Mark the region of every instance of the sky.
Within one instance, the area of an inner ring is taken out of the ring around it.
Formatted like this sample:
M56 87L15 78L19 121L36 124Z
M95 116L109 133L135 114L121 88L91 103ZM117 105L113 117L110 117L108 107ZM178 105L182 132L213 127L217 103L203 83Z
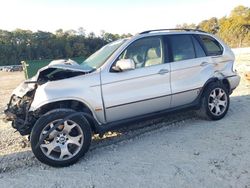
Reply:
M0 14L0 29L12 31L18 28L35 31L40 30L45 31L54 32L58 29L69 30L71 29L78 30L79 27L83 27L87 33L94 32L98 35L101 30L112 33L119 33L117 34L129 33L134 34L148 29L173 28L178 24L187 23L194 23L196 24L203 20L213 17L219 18L224 16L228 16L233 8L239 5L250 7L250 0L0 0L0 5L1 9Z

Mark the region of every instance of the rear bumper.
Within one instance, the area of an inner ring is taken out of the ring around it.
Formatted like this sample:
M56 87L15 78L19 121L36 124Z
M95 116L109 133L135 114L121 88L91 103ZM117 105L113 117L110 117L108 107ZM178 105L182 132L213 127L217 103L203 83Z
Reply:
M241 77L237 74L227 77L227 79L230 85L231 92L239 85Z

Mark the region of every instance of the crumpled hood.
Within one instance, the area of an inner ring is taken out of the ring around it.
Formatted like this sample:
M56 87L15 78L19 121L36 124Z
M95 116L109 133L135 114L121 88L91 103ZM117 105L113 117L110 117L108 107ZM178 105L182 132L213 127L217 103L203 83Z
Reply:
M42 68L38 71L38 73L46 69L51 68L56 68L64 70L68 70L77 71L85 72L86 73L90 71L90 70L87 69L81 65L80 65L76 62L70 59L68 60L55 60L51 61L48 65Z
M86 73L90 72L91 70L81 65L80 65L76 62L70 59L66 60L63 59L59 60L55 60L51 61L48 65L38 70L37 74L33 77L32 77L30 81L37 81L38 78L41 72L45 71L47 69L53 68L57 69L66 70L74 71ZM28 82L29 82L29 80L25 81Z
M87 68L70 59L68 60L55 60L51 61L48 65L38 70L37 74L33 77L22 82L12 93L19 97L23 97L26 93L35 89L36 88L36 84L41 73L49 69L57 69L75 72L89 73L92 70L85 69Z

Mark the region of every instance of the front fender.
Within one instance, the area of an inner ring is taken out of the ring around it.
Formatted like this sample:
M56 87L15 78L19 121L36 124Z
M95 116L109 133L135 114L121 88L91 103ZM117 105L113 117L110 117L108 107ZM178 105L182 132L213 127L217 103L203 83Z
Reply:
M35 111L42 107L43 106L50 103L68 100L73 100L78 101L82 103L87 106L95 117L98 122L103 122L105 121L104 116L104 110L102 105L102 101L100 87L99 85L92 86L92 87L88 85L81 85L85 83L81 83L82 80L78 78L79 79L68 79L50 82L48 82L42 85L38 86L35 93L34 98L30 107L29 111Z

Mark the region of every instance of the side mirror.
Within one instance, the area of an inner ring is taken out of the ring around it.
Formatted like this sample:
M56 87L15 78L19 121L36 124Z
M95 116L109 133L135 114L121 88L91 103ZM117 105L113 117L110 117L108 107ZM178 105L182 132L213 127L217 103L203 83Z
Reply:
M118 70L123 71L131 70L135 69L135 64L133 60L131 59L122 59L117 61L115 66L113 68L114 70Z

